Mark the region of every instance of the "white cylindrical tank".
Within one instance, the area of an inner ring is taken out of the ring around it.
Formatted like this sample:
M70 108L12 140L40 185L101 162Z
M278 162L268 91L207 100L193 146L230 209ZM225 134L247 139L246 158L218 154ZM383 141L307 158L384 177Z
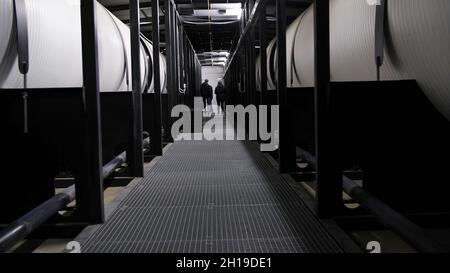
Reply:
M166 64L165 57L164 55L160 53L160 60L159 58L160 64L160 79L161 93L167 93L166 86ZM150 63L152 65L151 69L145 71L153 73L153 47L151 41L146 38L142 36L141 37L141 41L146 48L147 48L148 54L145 61ZM150 83L148 85L148 92L153 94L154 90L154 86L153 75L146 75L146 77L151 79Z
M29 46L29 71L27 75L27 87L32 88L61 87L79 87L83 85L82 70L80 0L25 0L28 24ZM131 89L131 59L130 32L129 28L102 6L97 4L98 55L99 71L99 86L101 91L126 91ZM13 26L13 0L1 0L0 8L0 88L23 88L23 78L18 69L15 30ZM153 65L147 60L152 59L152 50L150 41L141 42L141 73L142 87L152 87L154 83L148 84L148 72L153 70L148 66ZM165 82L165 66L161 66L161 80ZM149 88L143 91L152 92L154 89ZM163 84L160 89L164 90Z
M387 2L387 24L385 56L384 64L381 68L381 80L415 79L433 104L450 120L450 0L396 0ZM375 6L371 6L364 0L330 0L330 35L331 57L331 81L371 81L376 80L376 70L374 52L375 34ZM288 87L313 86L314 82L314 43L313 12L312 5L292 23L287 33L287 57L288 73L287 77ZM268 56L277 49L267 47ZM268 87L276 88L273 83L268 83ZM289 59L290 51L293 56ZM276 63L271 63L273 68ZM276 78L271 80L276 83ZM296 31L292 32L295 26Z

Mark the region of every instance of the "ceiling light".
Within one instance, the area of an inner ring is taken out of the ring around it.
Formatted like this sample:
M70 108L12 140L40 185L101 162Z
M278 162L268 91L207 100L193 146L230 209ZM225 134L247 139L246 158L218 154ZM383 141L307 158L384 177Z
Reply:
M242 11L243 13L242 9L239 9L240 12L237 14L237 19L240 20L242 15Z
M211 9L240 9L241 7L241 3L211 3L210 6Z

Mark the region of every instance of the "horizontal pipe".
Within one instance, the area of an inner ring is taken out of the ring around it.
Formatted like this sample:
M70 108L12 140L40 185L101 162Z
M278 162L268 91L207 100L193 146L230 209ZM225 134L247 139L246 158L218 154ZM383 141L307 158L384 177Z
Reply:
M103 166L102 170L102 174L103 178L105 178L109 176L113 173L114 173L117 168L123 164L126 160L126 152L122 152L122 153Z
M117 156L105 165L103 166L102 171L103 178L105 178L109 176L113 173L114 173L116 169L124 163L126 162L126 152L124 150L124 152ZM143 141L143 153L147 152L149 145L150 141L149 137L146 137ZM148 132L144 132L144 136L147 136Z
M437 243L428 236L419 226L412 222L404 216L393 209L380 200L369 193L346 176L343 176L343 190L369 212L377 219L388 228L395 232L420 252L428 253L445 252L445 250ZM316 164L316 159L312 154L297 147L297 154L305 161L315 168Z
M421 252L428 253L445 252L445 250L441 248L439 244L433 241L424 231L424 230L396 211L369 193L361 187L357 185L351 180L344 176L343 181L343 190L354 199L360 203L362 207L363 207L388 228L395 232L409 243L415 248Z
M4 252L11 248L14 244L23 239L57 212L75 199L75 186L73 185L62 192L49 199L17 220L0 232L0 253Z
M0 231L0 253L2 253L13 247L16 243L25 238L33 231L40 226L60 210L67 206L71 202L75 200L76 194L75 185L72 185L49 199L32 210L14 222L4 229ZM112 174L116 169L126 161L126 152L123 152L105 165L102 169L102 176L105 178ZM150 139L146 138L143 143L144 147L148 147Z

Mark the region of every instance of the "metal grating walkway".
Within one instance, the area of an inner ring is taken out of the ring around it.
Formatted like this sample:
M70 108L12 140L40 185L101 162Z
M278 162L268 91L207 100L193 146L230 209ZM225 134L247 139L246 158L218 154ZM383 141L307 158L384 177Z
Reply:
M136 184L121 202L106 223L95 229L82 244L83 252L155 252L159 253L182 252L218 253L225 252L270 252L275 253L298 252L341 252L341 250L293 190L252 143L241 141L176 141L152 168L147 171L144 178Z

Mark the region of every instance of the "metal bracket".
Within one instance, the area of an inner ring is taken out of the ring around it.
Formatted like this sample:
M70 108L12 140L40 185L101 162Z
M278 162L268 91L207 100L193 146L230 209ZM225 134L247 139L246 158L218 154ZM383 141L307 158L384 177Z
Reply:
M18 63L19 69L21 74L26 75L28 71L29 67L29 60L28 37L27 16L26 12L25 1L23 0L14 0L14 22L16 27L17 33L17 41Z
M23 75L23 86L25 90L27 87L27 75L29 68L29 58L28 35L27 16L26 12L25 1L23 0L14 0L13 4L14 14L14 23L16 27L17 48L18 58L18 65L20 73ZM26 135L29 131L28 124L28 93L24 91L23 96L24 110L24 132Z
M377 68L377 80L380 81L380 68L383 64L384 60L385 35L386 12L387 0L380 0L380 4L376 6L375 29L375 60Z

